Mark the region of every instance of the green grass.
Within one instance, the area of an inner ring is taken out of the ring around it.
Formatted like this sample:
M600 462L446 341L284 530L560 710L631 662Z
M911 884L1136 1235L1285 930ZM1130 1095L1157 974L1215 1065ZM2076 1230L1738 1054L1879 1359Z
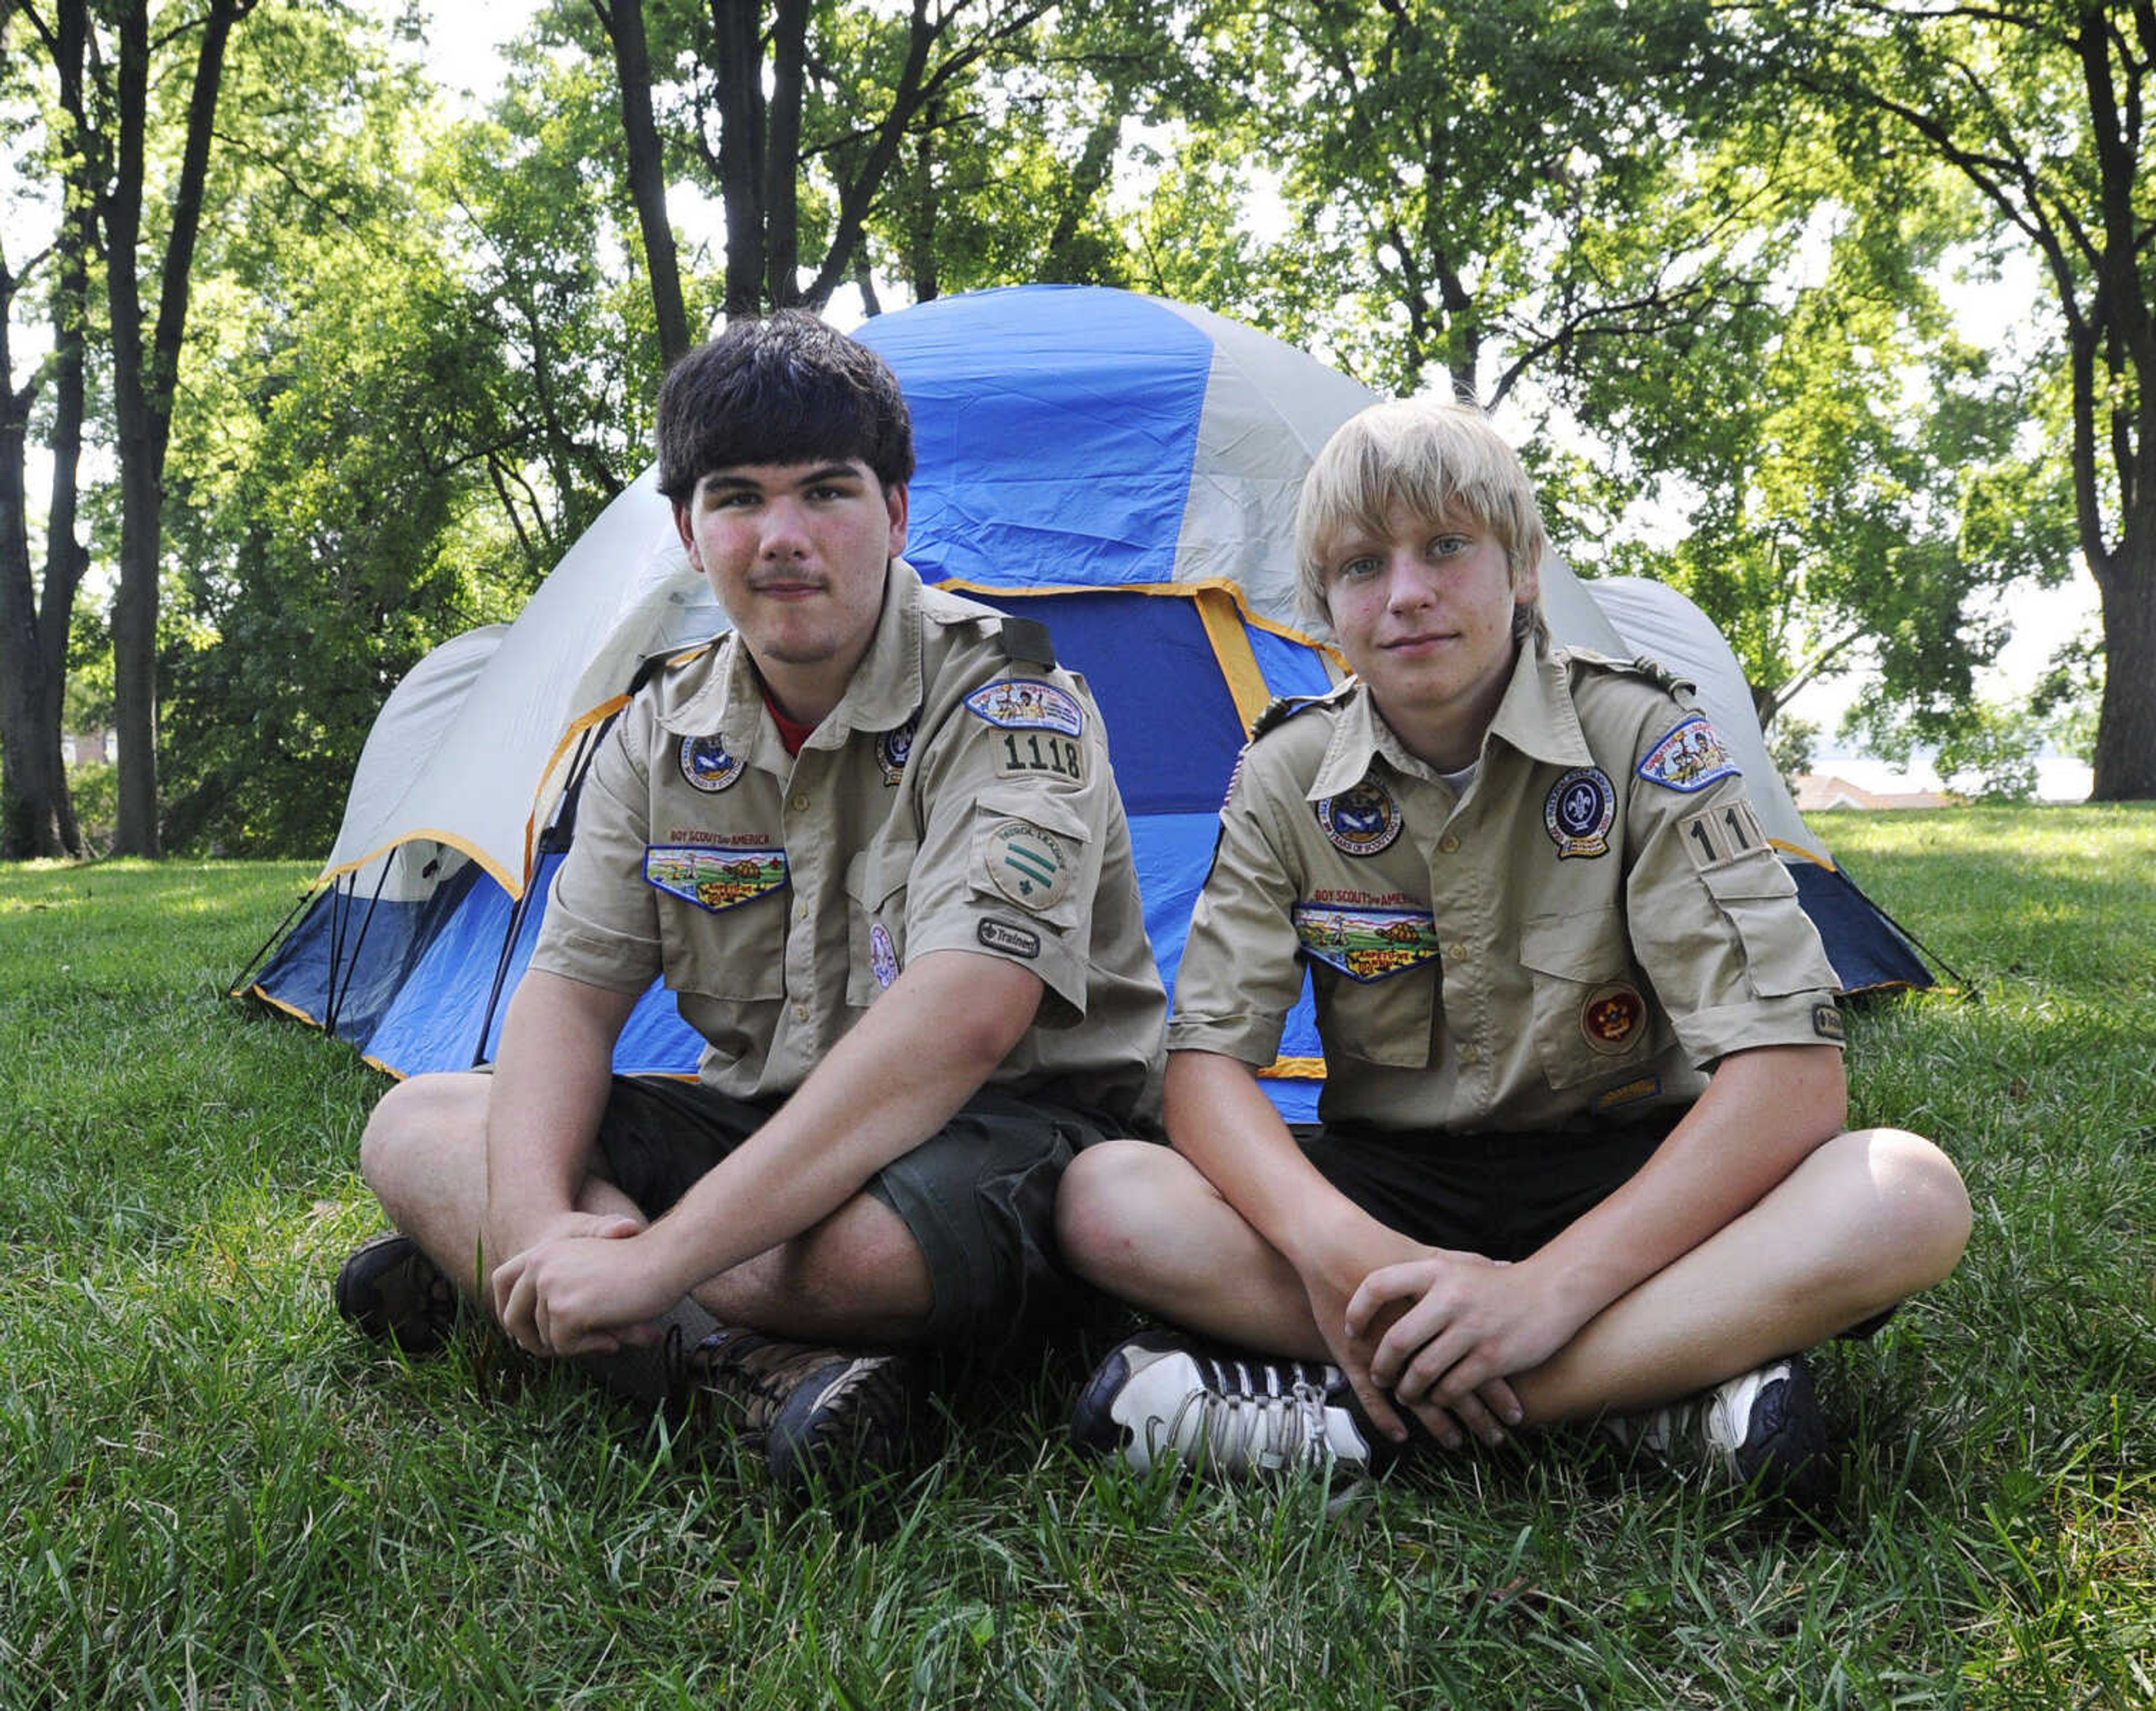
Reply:
M475 1336L434 1363L405 1365L346 1332L329 1306L328 1280L377 1217L353 1168L358 1130L383 1082L338 1043L218 996L295 892L296 866L110 864L0 870L0 1706L948 1705L2148 1705L2156 1687L2156 812L2054 809L1822 817L1820 830L1864 884L1978 987L1865 1009L1852 1018L1855 1117L1933 1133L1963 1165L1978 1212L1964 1265L1868 1346L1833 1348L1819 1362L1825 1404L1849 1443L1842 1499L1808 1519L1609 1467L1560 1440L1424 1468L1360 1493L1192 1490L1081 1463L1054 1431L1085 1354L1065 1346L956 1405L957 1445L872 1526L773 1507L724 1443L675 1442L582 1383Z

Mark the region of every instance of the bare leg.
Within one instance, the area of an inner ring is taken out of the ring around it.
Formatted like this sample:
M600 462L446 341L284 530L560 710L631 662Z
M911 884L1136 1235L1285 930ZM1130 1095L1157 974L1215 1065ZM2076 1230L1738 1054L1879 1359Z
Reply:
M918 1336L933 1303L926 1263L902 1221L884 1203L863 1192L807 1232L696 1287L693 1299L719 1319L785 1336L819 1340L895 1343ZM361 1145L361 1171L395 1227L413 1238L473 1300L488 1304L480 1253L485 1208L485 1120L491 1078L475 1073L417 1077L393 1089L375 1109ZM644 1216L621 1191L600 1174L595 1156L578 1195L578 1211ZM510 1256L488 1255L486 1269Z
M1531 1422L1637 1408L1687 1395L1779 1355L1808 1347L1944 1277L1961 1254L1970 1224L1966 1194L1951 1163L1930 1143L1898 1130L1846 1132L1820 1147L1746 1214L1596 1315L1552 1360L1510 1379ZM1325 1351L1295 1272L1178 1154L1137 1143L1088 1150L1066 1174L1058 1206L1059 1233L1071 1264L1095 1284L1186 1326L1285 1355L1323 1359Z

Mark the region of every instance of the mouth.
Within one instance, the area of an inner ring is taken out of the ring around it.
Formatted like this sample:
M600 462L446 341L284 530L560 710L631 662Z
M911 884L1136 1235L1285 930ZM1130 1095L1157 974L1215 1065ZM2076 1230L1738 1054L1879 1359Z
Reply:
M1395 638L1381 644L1381 651L1399 653L1418 653L1430 651L1457 638L1449 633L1430 633Z
M784 600L796 600L811 597L826 592L824 583L819 579L789 576L774 576L761 579L751 579L748 591L757 597Z

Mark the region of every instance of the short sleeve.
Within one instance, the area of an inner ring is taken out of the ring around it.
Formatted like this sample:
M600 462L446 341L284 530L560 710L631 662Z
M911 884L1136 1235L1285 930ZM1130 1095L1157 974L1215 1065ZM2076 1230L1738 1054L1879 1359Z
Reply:
M1835 976L1788 870L1769 843L1738 770L1725 759L1704 715L1672 704L1650 712L1640 728L1628 812L1627 838L1635 853L1627 879L1626 910L1634 950L1689 1057L1703 1067L1732 1052L1768 1045L1841 1043ZM1690 775L1666 761L1674 744L1710 760Z
M1037 975L1051 995L1042 1017L1051 1025L1071 1025L1086 1013L1095 900L1111 832L1122 814L1099 712L1075 681L1060 673L1054 679L1002 678L986 683L957 706L909 763L922 766L922 835L908 872L905 938L908 961L937 950L961 950L1012 961Z
M1240 767L1224 806L1213 865L1196 904L1176 979L1168 1049L1214 1052L1260 1068L1275 1060L1287 1015L1301 992L1305 977L1291 913L1298 894L1296 869L1270 799L1247 765Z
M662 959L654 894L643 876L649 818L649 774L637 755L650 729L649 707L641 697L617 720L601 744L581 787L575 837L556 877L529 966L594 986L624 992L642 992L659 974Z

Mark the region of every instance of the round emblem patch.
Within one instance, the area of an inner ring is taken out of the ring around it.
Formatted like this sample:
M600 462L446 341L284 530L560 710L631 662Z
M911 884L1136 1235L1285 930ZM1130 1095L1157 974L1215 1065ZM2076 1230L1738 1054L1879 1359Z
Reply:
M1013 902L1034 913L1045 911L1060 901L1071 887L1072 877L1067 848L1056 835L1024 820L1009 819L998 823L988 835L986 856L989 876L996 889Z
M1397 804L1382 786L1367 778L1340 795L1321 799L1315 806L1317 818L1327 839L1348 854L1361 857L1377 854L1394 842L1401 830L1402 817Z
M911 719L901 726L885 733L878 739L876 756L886 786L895 786L899 782L910 755L916 731L916 720Z
M880 988L890 988L899 971L899 961L891 934L881 922L872 924L870 935L870 970Z
M1558 847L1558 858L1602 856L1609 852L1607 835L1614 817L1614 793L1610 780L1599 767L1568 770L1556 783L1546 801L1545 826Z
M745 761L727 751L720 735L684 737L679 749L680 766L686 782L700 791L713 793L725 790L737 781L744 769Z
M1621 982L1602 985L1591 992L1580 1010L1580 1026L1584 1039L1592 1050L1604 1055L1618 1055L1631 1048L1646 1018L1646 1007L1641 994L1631 985Z

